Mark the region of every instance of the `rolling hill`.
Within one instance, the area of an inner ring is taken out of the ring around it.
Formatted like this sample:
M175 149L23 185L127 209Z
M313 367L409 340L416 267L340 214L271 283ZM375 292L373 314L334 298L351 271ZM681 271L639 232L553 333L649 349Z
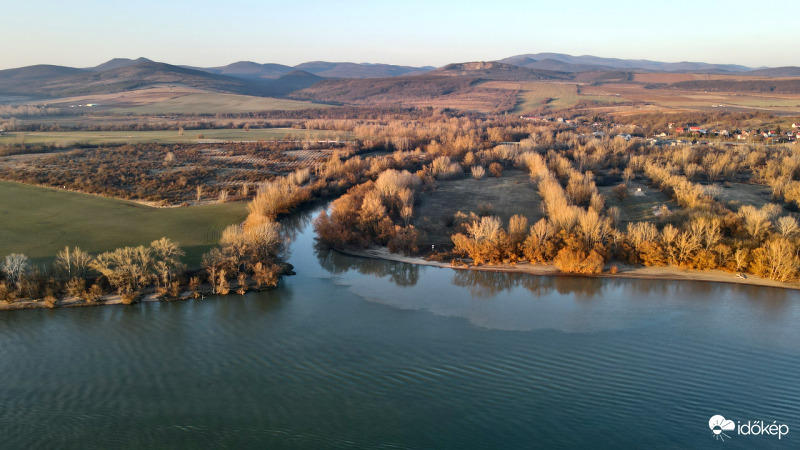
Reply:
M792 66L786 66L788 67L783 67L763 69L755 70L744 73L744 75L754 76L771 77L800 77L800 67Z
M314 61L300 64L294 68L322 77L331 78L383 78L423 73L433 69L432 67L415 67L384 64L374 64L362 63Z
M100 72L108 70L117 69L123 68L135 65L139 63L154 62L144 57L141 57L136 59L122 58L115 58L108 61L97 66L91 68L85 69L95 72Z
M132 65L125 61L113 61L115 67L107 70L89 70L52 66L36 66L0 71L0 93L7 95L20 95L40 98L47 97L58 97L115 92L161 84L174 84L215 91L249 95L267 96L275 94L269 83L261 83L228 76L215 74L143 59L135 60Z
M88 72L83 69L51 65L36 65L19 68L9 69L0 71L0 93L11 95L25 95L36 91L42 83L52 82L56 80L66 80L72 78L82 76Z
M641 60L597 57L589 55L578 56L556 53L539 53L519 55L499 60L499 62L511 64L521 64L525 67L531 67L530 65L543 60L550 60L577 66L584 65L594 66L591 70L601 68L618 70L645 71L682 72L713 73L733 73L749 71L753 68L732 64L713 64L697 62L683 62L671 63L648 60ZM533 63L528 61L533 59Z
M575 73L592 71L619 70L608 66L595 65L591 64L580 64L570 63L549 58L538 60L523 56L518 57L506 58L503 62L521 67L571 73Z
M213 73L253 79L276 79L295 70L293 67L284 65L271 63L263 64L247 61L240 61L225 66L208 68L192 68Z
M478 78L488 80L521 81L566 80L572 79L572 75L567 73L547 70L531 69L520 67L515 65L496 62L469 62L467 63L460 63L450 64L429 73L432 75L455 76L462 76Z

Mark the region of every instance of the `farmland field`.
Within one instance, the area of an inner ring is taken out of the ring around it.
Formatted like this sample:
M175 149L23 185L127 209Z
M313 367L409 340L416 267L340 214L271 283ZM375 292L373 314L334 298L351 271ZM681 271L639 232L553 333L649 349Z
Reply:
M582 87L582 92L588 95L624 98L642 105L650 105L659 107L656 111L661 111L665 108L673 110L679 109L708 110L713 108L723 110L727 108L734 109L756 109L789 112L800 112L800 94L769 94L713 92L693 91L674 89L646 88L642 85L634 84L606 84L604 85Z
M581 101L589 101L601 103L616 103L626 101L616 96L596 95L586 95L578 92L578 86L574 84L539 82L492 81L480 85L487 88L518 90L518 103L512 112L519 113L535 110L543 106L555 109L571 107Z
M134 107L112 109L111 112L138 114L159 114L172 113L185 114L202 113L206 114L213 113L231 113L254 112L276 110L300 110L314 108L328 108L332 106L322 104L291 100L229 94L213 93L196 93L182 96L158 102Z
M79 144L99 145L104 144L130 144L150 142L163 144L186 143L195 143L202 140L247 141L293 139L304 139L319 140L340 138L347 139L350 135L346 132L337 132L322 130L304 130L288 128L248 129L221 129L187 130L181 136L177 130L153 131L85 131L48 132L21 132L7 133L0 137L0 145L25 144L44 144L64 146Z
M2 236L0 240L0 258L17 251L39 260L54 257L56 253L67 245L76 246L93 253L109 250L123 246L146 245L164 235L180 244L187 254L186 262L191 265L199 265L201 255L217 243L222 229L231 224L240 222L246 215L246 205L241 202L188 207L159 209L124 201L9 182L0 181L0 222L2 226Z

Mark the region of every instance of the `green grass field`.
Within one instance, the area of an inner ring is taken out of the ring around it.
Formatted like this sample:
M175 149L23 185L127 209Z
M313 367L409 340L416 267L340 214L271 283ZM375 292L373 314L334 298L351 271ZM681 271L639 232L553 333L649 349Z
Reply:
M123 246L146 245L164 235L177 242L187 254L185 262L193 267L199 264L201 255L217 243L221 232L228 225L241 222L246 215L246 204L242 202L203 206L158 209L118 200L9 182L0 181L0 259L11 253L23 253L37 260L45 260L53 257L65 246L78 246L92 254Z
M185 130L182 137L177 130L155 131L96 131L36 132L18 132L6 133L0 137L0 145L24 144L29 145L44 144L68 147L79 143L91 145L114 144L130 144L150 142L165 144L184 143L195 143L199 140L198 136L202 135L204 140L253 141L264 140L277 140L286 138L319 140L333 138L348 139L351 135L346 132L338 132L323 130L303 130L288 128L272 128L268 129L253 129L248 131L243 129L227 129Z
M328 108L332 106L315 103L282 99L218 93L200 93L186 95L171 99L146 105L132 107L112 109L110 112L140 114L160 114L173 113L182 114L205 113L236 113L278 110L301 110L313 108Z

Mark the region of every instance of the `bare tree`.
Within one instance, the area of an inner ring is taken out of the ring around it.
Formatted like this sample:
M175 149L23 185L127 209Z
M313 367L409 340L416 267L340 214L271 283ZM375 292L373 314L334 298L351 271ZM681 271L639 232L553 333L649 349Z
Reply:
M152 251L153 267L158 283L166 287L172 284L174 277L179 274L184 267L180 259L186 254L178 245L165 237L150 243L150 247Z
M152 262L152 253L150 249L143 246L137 247L125 247L99 254L91 264L91 267L100 272L121 295L131 295L150 283L152 276L150 269Z
M6 256L1 268L8 281L15 285L19 286L23 278L30 270L30 260L25 254L13 253L7 256Z
M785 237L791 237L797 234L800 229L797 221L794 217L790 216L784 216L779 218L776 222L776 227L779 233Z
M60 270L69 278L75 277L84 278L87 276L91 260L89 253L82 251L78 246L71 249L67 246L61 251L56 256L55 266Z

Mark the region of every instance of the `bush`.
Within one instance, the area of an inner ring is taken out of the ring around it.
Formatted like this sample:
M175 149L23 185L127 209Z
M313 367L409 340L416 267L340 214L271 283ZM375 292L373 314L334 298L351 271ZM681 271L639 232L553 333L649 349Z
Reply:
M560 250L553 262L559 270L567 273L590 274L597 274L602 272L604 262L603 257L593 249L588 256L583 252L564 247Z

